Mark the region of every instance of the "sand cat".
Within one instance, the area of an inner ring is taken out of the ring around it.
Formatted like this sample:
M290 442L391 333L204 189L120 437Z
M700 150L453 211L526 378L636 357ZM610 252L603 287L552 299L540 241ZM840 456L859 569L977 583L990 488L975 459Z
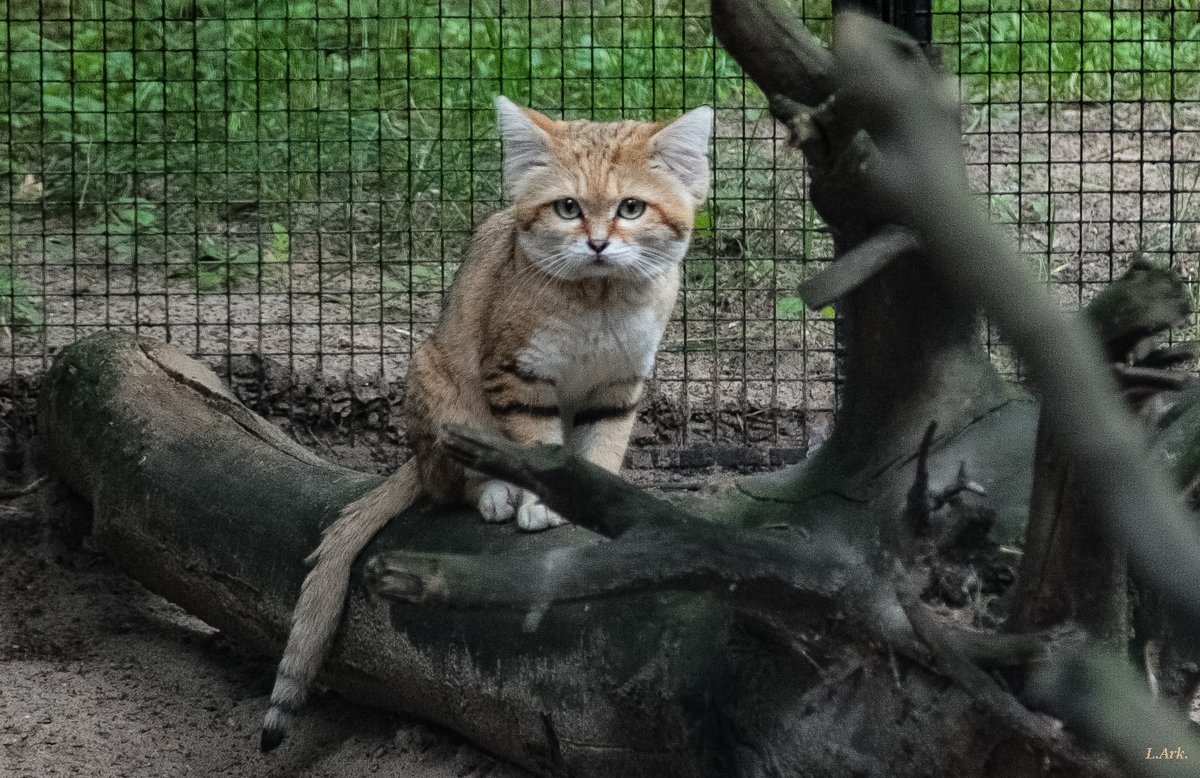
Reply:
M339 625L353 561L378 530L420 496L474 504L485 521L513 520L524 530L542 530L565 522L532 494L506 483L466 471L439 450L438 431L451 422L501 434L522 445L557 443L613 472L621 467L640 395L677 294L680 262L688 247L696 208L705 198L709 183L708 149L713 115L709 107L696 108L670 123L558 121L499 97L495 102L501 130L505 187L511 206L484 221L448 293L446 304L433 334L413 355L408 378L408 437L415 456L379 486L344 509L309 560L313 565L303 584L262 730L261 749L268 751L283 741L290 718L302 705Z

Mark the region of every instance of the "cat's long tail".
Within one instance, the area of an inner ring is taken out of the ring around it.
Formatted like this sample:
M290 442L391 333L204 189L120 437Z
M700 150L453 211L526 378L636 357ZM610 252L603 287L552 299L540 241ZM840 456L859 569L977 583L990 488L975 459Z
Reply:
M410 460L373 490L344 508L338 519L326 528L319 546L306 561L313 565L304 581L293 613L291 631L277 673L261 735L261 751L270 751L282 742L295 715L304 705L310 687L328 653L341 619L349 584L350 569L355 559L375 535L393 517L413 504L420 492L415 458Z

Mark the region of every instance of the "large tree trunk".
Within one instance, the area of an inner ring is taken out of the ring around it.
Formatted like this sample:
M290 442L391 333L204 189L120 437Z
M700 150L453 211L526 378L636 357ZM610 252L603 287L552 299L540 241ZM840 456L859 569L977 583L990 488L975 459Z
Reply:
M825 610L816 608L805 660L716 595L683 591L649 591L551 607L534 631L524 629L525 615L508 609L470 610L371 601L357 585L326 680L350 698L429 718L542 775L716 776L769 774L773 768L793 775L981 775L998 748L1010 748L1012 738L974 711L970 695L919 665L905 662L897 677L885 651L825 620ZM65 480L93 505L93 536L132 576L230 635L265 652L278 652L305 567L302 561L339 508L379 480L324 463L234 400L211 371L160 342L114 333L89 337L62 352L45 384L41 420L45 454ZM608 542L580 528L531 535L480 522L472 513L419 506L396 518L369 551L530 552ZM953 727L953 747L927 734ZM519 581L534 589L540 580Z
M48 461L94 506L93 532L98 544L144 584L254 648L273 654L282 648L289 616L306 569L303 561L339 509L380 480L324 463L239 404L208 369L159 342L106 333L67 348L48 376L43 395L42 432ZM718 605L701 601L681 605L669 596L634 596L620 603L555 609L539 631L525 632L520 613L468 613L371 602L358 586L351 598L343 634L325 679L351 698L424 716L461 732L485 747L546 775L573 769L575 775L696 774L712 738L698 731L713 719L706 711L716 704L711 676L727 673L725 656L712 648L729 621ZM393 520L373 549L481 551L548 548L597 540L583 530L528 535L483 523L471 513L417 508Z
M999 378L980 336L978 305L932 272L919 240L876 238L887 225L886 212L853 173L862 149L856 144L856 127L831 121L819 132L811 132L796 144L804 153L810 174L812 203L832 233L838 260L826 274L836 279L819 290L810 284L809 306L818 307L835 301L842 329L844 390L832 436L815 456L787 470L744 480L740 493L752 501L744 509L765 521L797 521L814 530L850 534L866 545L877 542L878 518L902 503L911 480L916 454L927 426L935 421L938 431L929 462L932 483L950 484L961 468L985 488L996 517L996 538L1006 543L1023 535L1038 410L1029 395ZM833 57L807 30L783 0L747 3L734 0L713 0L713 31L770 99L795 101L790 105L821 106L833 93L836 81ZM836 283L848 255L858 251L876 265L852 283Z

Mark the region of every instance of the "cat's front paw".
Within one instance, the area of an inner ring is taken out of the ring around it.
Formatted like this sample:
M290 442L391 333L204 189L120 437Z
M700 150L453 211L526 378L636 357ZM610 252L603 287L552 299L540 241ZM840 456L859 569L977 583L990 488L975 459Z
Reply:
M566 519L550 509L534 494L526 491L517 510L517 523L519 528L526 531L539 531L563 525L567 523Z
M501 480L492 480L485 483L480 488L477 504L477 508L484 521L496 523L507 521L512 518L516 512L518 503L522 497L522 490Z

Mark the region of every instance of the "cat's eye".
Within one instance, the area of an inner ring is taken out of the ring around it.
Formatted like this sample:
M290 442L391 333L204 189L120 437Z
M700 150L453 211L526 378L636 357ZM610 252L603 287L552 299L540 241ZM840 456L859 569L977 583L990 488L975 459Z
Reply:
M569 198L563 198L554 202L553 206L556 214L562 219L571 220L579 218L583 213L579 204L575 199Z
M645 202L635 198L625 198L620 203L617 210L618 216L625 219L635 219L639 217L645 212L646 206Z

